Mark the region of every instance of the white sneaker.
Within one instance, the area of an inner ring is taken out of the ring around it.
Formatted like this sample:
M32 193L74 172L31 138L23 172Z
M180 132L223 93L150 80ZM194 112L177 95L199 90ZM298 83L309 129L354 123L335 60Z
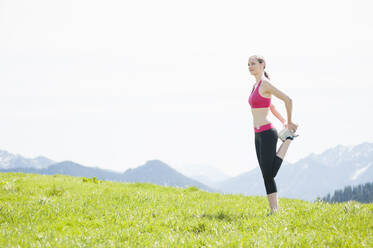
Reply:
M278 138L282 140L283 142L287 140L288 139L293 140L294 138L300 136L298 135L293 133L287 128L285 128L278 133Z

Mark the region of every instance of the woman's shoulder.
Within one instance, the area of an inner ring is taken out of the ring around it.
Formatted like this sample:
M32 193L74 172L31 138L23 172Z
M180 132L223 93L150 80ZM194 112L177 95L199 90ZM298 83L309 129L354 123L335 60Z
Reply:
M261 85L264 87L269 87L274 85L272 83L269 79L265 78L267 79L263 79Z
M273 92L278 90L274 84L268 79L263 79L262 85L261 89L262 87L262 92L269 92L273 94L273 93L275 93Z

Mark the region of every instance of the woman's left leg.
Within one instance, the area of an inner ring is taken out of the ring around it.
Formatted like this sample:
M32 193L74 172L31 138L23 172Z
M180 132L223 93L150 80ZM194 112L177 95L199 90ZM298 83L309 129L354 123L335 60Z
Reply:
M274 178L283 160L276 155L276 149L278 138L277 132L274 128L269 130L265 131L255 134L260 142L259 148L260 154L259 159L260 157L260 165L266 189L268 200L272 213L277 211L278 207L277 190L276 184Z
M277 192L273 192L275 193L268 194L267 196L271 211L271 213L274 213L278 211L278 201Z

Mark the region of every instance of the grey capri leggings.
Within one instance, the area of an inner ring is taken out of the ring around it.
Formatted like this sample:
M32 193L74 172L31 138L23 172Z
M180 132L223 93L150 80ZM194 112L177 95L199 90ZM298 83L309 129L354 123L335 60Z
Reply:
M255 145L257 157L263 177L266 190L266 193L269 194L277 192L276 184L274 179L277 174L279 170L283 160L276 155L276 149L278 138L277 130L274 128L272 128L261 132L255 133Z

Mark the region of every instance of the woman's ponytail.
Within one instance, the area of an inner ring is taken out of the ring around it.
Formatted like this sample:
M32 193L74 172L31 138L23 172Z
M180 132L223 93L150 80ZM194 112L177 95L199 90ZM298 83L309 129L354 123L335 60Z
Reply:
M270 78L267 72L265 70L264 72L265 78L266 76L269 80Z

